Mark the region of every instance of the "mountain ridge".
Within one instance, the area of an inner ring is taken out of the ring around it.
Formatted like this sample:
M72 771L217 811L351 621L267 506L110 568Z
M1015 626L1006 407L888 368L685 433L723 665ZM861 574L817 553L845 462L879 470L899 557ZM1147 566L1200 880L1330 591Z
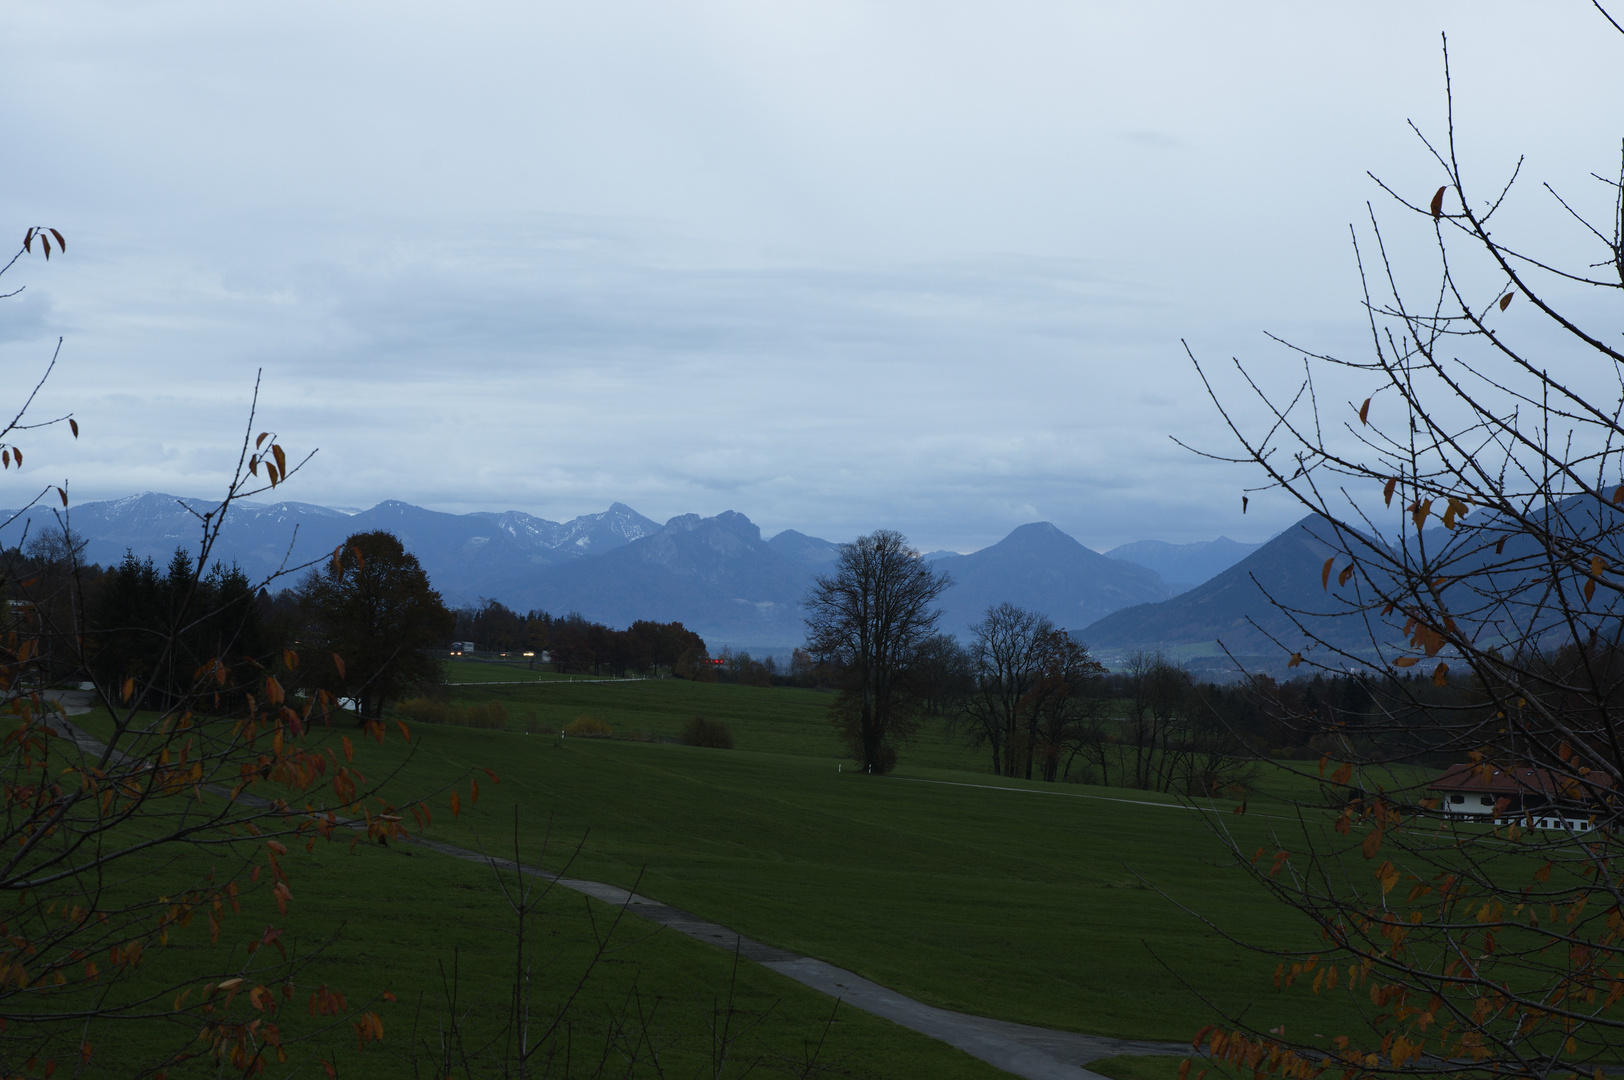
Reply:
M390 499L362 511L284 500L234 503L211 558L239 564L255 580L320 561L351 533L382 529L395 533L418 558L449 605L462 607L490 597L521 611L538 608L562 615L572 610L615 626L641 619L683 622L715 642L786 650L805 637L800 604L816 576L833 570L841 544L788 528L764 539L758 526L737 510L706 517L691 512L657 523L622 503L560 523L516 510L449 514ZM963 639L988 606L1006 600L1040 611L1073 630L1120 608L1172 595L1156 570L1094 552L1046 521L1019 526L997 543L970 554L932 552L929 557L958 582L941 599L943 630ZM148 491L121 499L85 503L72 508L69 523L85 541L85 560L116 565L127 551L165 563L177 546L196 548L204 516L218 504ZM37 507L8 531L7 542L55 518ZM286 573L272 588L296 586L297 573Z

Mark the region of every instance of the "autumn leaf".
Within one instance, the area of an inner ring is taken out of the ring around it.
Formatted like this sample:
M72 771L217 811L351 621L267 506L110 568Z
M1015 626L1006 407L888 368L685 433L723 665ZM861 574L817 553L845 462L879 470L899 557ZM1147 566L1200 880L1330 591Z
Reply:
M1322 591L1328 590L1328 583L1333 564L1335 560L1335 556L1326 559L1322 568Z
M1442 207L1443 199L1447 186L1439 188L1432 198L1430 205L1430 210L1434 219L1438 219L1442 213Z
M341 656L336 652L331 654L336 669L341 680L347 678L345 663Z
M460 815L461 802L459 794L454 790L450 794L450 805L454 818Z
M1515 294L1514 292L1509 292L1501 297L1498 303L1499 309L1503 312L1508 308Z
M1432 681L1435 686L1442 687L1447 685L1447 679L1448 665L1445 663L1439 663L1435 669L1432 677Z
M1384 489L1384 504L1390 506L1393 495L1398 482L1397 478L1389 478L1386 483Z
M1370 860L1379 851L1383 838L1382 830L1378 828L1371 831L1361 844L1361 850L1364 857Z
M1413 666L1417 663L1419 658L1413 657L1401 657L1394 661L1394 666L1400 668L1407 668Z
M1368 425L1368 415L1371 403L1371 399L1366 397L1359 410L1359 417L1362 425Z
M1294 668L1302 663L1302 656L1300 652L1293 653L1288 662L1288 668Z

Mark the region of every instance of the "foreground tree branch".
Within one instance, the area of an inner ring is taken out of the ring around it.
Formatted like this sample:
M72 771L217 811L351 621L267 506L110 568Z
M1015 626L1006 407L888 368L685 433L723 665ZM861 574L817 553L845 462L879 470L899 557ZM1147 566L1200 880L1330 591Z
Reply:
M1546 189L1557 216L1599 251L1588 264L1569 268L1520 245L1496 217L1518 189L1520 164L1484 198L1462 167L1445 52L1447 130L1442 142L1421 141L1440 171L1438 191L1417 199L1382 185L1408 226L1431 234L1437 285L1419 297L1399 285L1410 269L1393 254L1377 213L1356 241L1371 351L1355 358L1305 351L1305 379L1280 393L1240 368L1268 423L1254 433L1200 362L1196 367L1240 447L1234 455L1314 516L1310 529L1329 546L1321 610L1289 612L1297 637L1279 641L1294 665L1354 675L1369 693L1366 707L1304 711L1278 697L1279 716L1327 752L1305 775L1320 783L1321 797L1254 851L1222 827L1221 837L1267 892L1311 921L1321 942L1311 953L1253 944L1275 957L1280 991L1342 996L1343 1027L1330 1038L1286 1037L1264 1006L1196 1036L1206 1054L1281 1075L1409 1073L1536 1076L1588 1074L1624 1061L1624 878L1616 847L1624 822L1624 361L1617 318L1624 285L1624 164L1574 197ZM1347 405L1326 405L1330 385L1359 387ZM1365 627L1362 641L1349 644L1348 623Z

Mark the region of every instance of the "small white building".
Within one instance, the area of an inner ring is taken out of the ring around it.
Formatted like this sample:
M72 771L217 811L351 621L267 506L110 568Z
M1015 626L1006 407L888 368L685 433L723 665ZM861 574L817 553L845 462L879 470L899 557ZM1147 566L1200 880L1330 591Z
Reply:
M1449 818L1499 825L1516 824L1531 828L1587 831L1594 827L1594 819L1601 810L1596 798L1599 792L1612 789L1610 778L1601 772L1591 772L1581 778L1563 776L1541 768L1523 766L1503 769L1491 764L1459 764L1452 766L1429 786L1440 796L1440 811Z

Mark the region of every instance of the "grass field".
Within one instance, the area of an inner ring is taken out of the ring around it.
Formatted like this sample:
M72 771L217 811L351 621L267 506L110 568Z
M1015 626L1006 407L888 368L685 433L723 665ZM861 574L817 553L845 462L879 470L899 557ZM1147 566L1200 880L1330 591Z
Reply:
M1229 862L1211 829L1231 828L1244 847L1266 843L1269 828L1298 828L1273 798L1258 795L1244 817L1226 803L1198 812L1160 795L1070 784L1044 785L989 777L981 755L944 731L925 732L904 750L896 776L855 776L823 716L829 697L813 691L663 680L590 684L549 680L526 685L453 688L458 703L502 700L514 730L492 731L418 724L409 754L399 740L365 748L373 776L395 770L393 793L433 792L434 839L510 853L515 810L524 858L557 869L578 842L572 874L638 890L773 945L828 960L932 1004L1000 1018L1103 1035L1182 1040L1214 1017L1209 1001L1306 1032L1345 1030L1350 999L1277 994L1269 963L1223 935L1310 947L1312 941ZM361 846L353 856L328 848L294 862L302 924L345 930L318 970L432 1004L440 965L455 946L481 981L500 976L509 946L490 873L447 858ZM666 932L643 942L604 978L600 1015L636 969L639 987L669 999L674 1025L693 1037L711 1004L725 989L728 957ZM992 1071L934 1043L930 1069L900 1066L927 1053L913 1036L880 1021L853 1016L836 1028L871 1075L993 1075ZM826 1001L748 962L740 968L752 1002L783 999L759 1037L781 1054L819 1026ZM739 749L702 751L669 741L694 714L729 723ZM522 732L527 719L552 732L585 712L640 740L566 739ZM584 899L560 899L552 928L566 955L582 937ZM1312 781L1291 778L1274 785L1278 794L1311 792ZM448 812L449 786L461 790L462 814ZM469 804L468 777L482 779L478 806ZM495 768L502 782L493 785L477 768Z

